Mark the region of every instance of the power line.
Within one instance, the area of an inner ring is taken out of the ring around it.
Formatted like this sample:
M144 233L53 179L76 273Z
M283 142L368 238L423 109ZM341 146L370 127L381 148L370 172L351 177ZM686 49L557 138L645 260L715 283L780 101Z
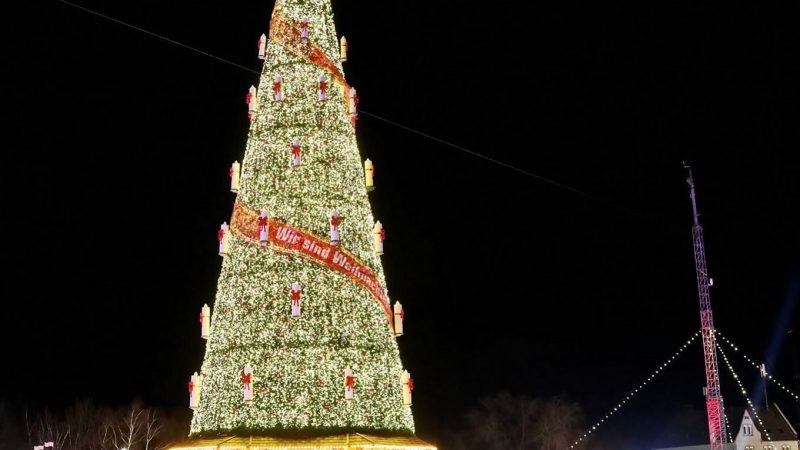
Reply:
M97 16L114 22L157 38L198 53L244 70L260 75L260 72L247 67L225 59L174 40L150 31L133 25L109 16L79 5L70 2L65 0L58 0L59 2L84 11Z
M641 217L645 216L618 204L548 178L518 167L444 140L415 129L377 115L359 108L358 112L383 122L434 141L469 154L476 157L524 175L552 185L569 192L592 200L618 210ZM61 3L113 22L200 54L257 75L261 75L261 72L220 57L156 33L131 24L66 0L57 0Z
M639 216L641 216L641 214L622 206L572 187L563 184L548 178L493 158L487 156L466 148L390 120L376 115L360 109L357 111L389 124L440 143L501 166L527 176L531 177L573 193L593 200L614 208Z

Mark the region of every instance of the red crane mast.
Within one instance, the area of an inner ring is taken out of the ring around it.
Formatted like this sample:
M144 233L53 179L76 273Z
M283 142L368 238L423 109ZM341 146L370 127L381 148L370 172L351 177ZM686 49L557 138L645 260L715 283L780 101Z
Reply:
M691 167L685 166L688 170L687 182L689 186L693 212L693 224L692 229L694 253L700 311L701 326L705 365L706 385L705 391L710 445L710 450L722 450L727 439L724 421L724 407L720 389L715 337L715 330L709 290L711 284L707 270L702 227L699 223L694 182Z

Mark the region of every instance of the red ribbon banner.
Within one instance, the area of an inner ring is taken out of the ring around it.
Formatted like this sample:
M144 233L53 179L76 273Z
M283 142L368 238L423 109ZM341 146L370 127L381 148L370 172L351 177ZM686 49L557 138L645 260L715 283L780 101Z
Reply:
M313 44L313 40L310 40L312 45L307 46L302 43L300 39L303 26L301 22L298 29L297 23L288 18L277 6L270 21L270 38L274 41L301 58L309 60L314 64L324 69L331 74L335 81L342 85L347 93L350 87L334 62L330 60L321 48Z
M339 247L310 234L290 226L270 217L269 222L269 238L270 248L279 251L288 251L324 265L343 274L367 290L383 306L390 324L393 316L388 297L381 283L368 267ZM235 204L230 228L236 237L252 245L260 245L259 238L259 212L251 209L237 201Z

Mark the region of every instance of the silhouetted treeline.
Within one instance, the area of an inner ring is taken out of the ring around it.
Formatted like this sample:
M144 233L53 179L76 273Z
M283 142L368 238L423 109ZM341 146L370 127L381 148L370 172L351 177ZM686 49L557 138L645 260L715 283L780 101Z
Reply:
M89 400L81 400L61 413L54 413L47 409L40 411L27 410L13 415L6 404L0 403L0 450L25 449L29 450L52 441L54 450L161 450L168 444L185 438L188 431L189 414L169 414L157 408L148 407L137 401L123 407L98 406Z
M463 428L447 436L441 446L445 449L460 450L506 450L510 449L527 450L567 450L582 431L582 414L580 406L561 397L545 398L536 398L525 396L516 396L506 393L499 394L481 398L478 406L468 411Z

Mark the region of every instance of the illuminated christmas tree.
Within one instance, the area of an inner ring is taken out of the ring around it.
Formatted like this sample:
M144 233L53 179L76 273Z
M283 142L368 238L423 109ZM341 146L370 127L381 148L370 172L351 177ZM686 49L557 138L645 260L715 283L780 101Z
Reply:
M190 435L194 440L172 448L231 445L308 448L323 446L342 448L379 446L397 448L435 448L415 438L411 407L412 380L402 365L395 337L402 334L403 309L388 299L380 257L385 236L382 225L373 217L367 194L373 187L374 165L360 156L355 136L357 94L344 78L341 61L346 60L347 42L337 38L330 0L278 0L271 19L269 36L258 41L258 56L265 60L259 86L250 88L246 99L251 125L243 161L231 164L231 190L237 194L230 223L224 223L217 234L223 262L213 309L203 307L200 317L202 336L208 339L202 368L189 382L190 405L194 411Z

